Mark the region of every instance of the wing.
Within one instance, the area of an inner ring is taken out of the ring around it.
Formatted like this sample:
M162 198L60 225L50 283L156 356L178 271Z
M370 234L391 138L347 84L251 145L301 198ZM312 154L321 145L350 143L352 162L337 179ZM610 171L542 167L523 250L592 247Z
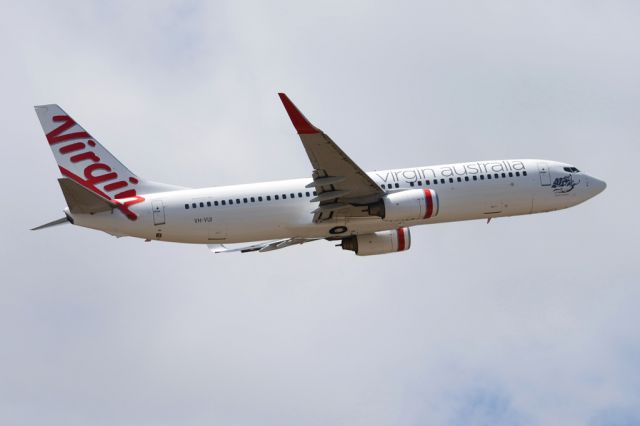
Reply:
M214 253L242 252L243 253L256 251L261 252L266 252L284 248L289 246L302 244L320 239L322 238L305 238L296 237L285 239L265 242L243 247L233 248L229 248L221 244L216 245L212 244L206 246Z
M319 202L319 206L314 212L314 222L325 220L334 216L347 217L369 216L365 205L379 200L385 193L335 142L321 130L312 125L284 93L278 94L302 142L313 168L312 176L313 182L307 187L316 187L317 197L310 201Z

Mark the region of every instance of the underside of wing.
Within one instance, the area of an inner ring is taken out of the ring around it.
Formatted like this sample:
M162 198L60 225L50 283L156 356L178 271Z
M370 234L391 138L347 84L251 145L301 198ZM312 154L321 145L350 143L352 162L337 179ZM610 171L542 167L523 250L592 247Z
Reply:
M316 188L317 196L310 201L319 202L319 206L314 212L314 222L325 220L336 216L345 217L355 217L368 216L366 205L373 203L379 200L385 193L330 137L310 123L306 118L283 92L279 95L288 114L302 142L313 169L312 174L313 182L307 186Z
M221 244L210 244L206 246L214 253L221 253L240 252L244 253L257 251L260 252L266 252L285 248L294 245L298 245L321 239L322 238L307 238L295 237L279 240L263 242L247 246L239 247L233 247L231 248Z

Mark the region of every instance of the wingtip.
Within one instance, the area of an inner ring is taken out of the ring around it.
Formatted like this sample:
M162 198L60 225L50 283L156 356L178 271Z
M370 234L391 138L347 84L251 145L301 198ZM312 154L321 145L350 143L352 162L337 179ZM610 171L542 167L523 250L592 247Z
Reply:
M311 124L309 120L305 117L295 105L288 97L285 93L279 92L278 94L298 134L311 134L320 133L320 130Z

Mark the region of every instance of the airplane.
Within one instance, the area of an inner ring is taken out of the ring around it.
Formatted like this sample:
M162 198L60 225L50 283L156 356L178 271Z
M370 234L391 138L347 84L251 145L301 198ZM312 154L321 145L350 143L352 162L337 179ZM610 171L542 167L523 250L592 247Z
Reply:
M338 242L342 249L364 256L407 251L411 246L411 226L468 220L496 218L554 211L574 206L594 197L606 188L606 183L581 171L572 165L556 161L533 159L493 160L365 172L326 134L310 122L284 93L278 94L309 158L312 170L310 177L288 180L193 189L146 180L132 172L56 104L36 106L35 110L62 175L58 181L67 205L62 218L32 229L36 230L67 223L102 231L117 237L130 236L152 241L204 244L214 253L237 252L266 252L323 239ZM237 243L251 243L236 248Z

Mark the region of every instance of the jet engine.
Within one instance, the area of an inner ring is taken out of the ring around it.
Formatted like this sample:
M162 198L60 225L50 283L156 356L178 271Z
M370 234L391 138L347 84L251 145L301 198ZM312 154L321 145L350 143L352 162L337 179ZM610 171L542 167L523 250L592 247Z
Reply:
M435 191L430 189L412 189L388 194L375 203L368 206L368 213L373 216L378 216L387 221L398 221L428 219L437 215L439 210L439 202L438 197Z
M379 231L374 233L358 235L342 239L342 249L347 250L354 251L356 255L363 256L383 254L408 250L411 244L410 229L405 226L396 230Z

